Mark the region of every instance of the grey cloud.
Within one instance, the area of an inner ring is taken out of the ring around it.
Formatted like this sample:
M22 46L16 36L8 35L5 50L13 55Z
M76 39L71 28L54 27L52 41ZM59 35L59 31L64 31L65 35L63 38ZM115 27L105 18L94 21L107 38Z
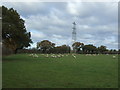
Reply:
M26 23L25 24L26 26L28 31L31 31L32 35L32 38L34 42L35 43L44 39L48 39L58 45L66 44L71 45L71 41L72 25L73 21L76 21L77 25L77 41L82 42L86 44L90 44L91 43L98 46L101 45L107 45L109 49L110 48L117 48L117 37L118 33L117 28L118 28L117 23L117 13L118 15L117 8L117 4L115 3L97 3L90 2L84 3L75 3L71 2L67 3L68 2L62 3L56 3L52 2L46 3L42 2L38 3L32 3L29 2L25 3L3 3L8 7L12 7L18 11L25 20Z

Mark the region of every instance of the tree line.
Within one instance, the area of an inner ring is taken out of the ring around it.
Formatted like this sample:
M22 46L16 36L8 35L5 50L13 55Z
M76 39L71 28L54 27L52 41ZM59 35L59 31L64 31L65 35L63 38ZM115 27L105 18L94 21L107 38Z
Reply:
M53 43L48 40L44 40L40 42L37 42L37 44L36 48L28 49L24 49L31 45L33 43L31 37L31 33L27 31L24 24L25 24L25 22L20 16L18 12L12 8L8 8L4 6L0 7L1 9L2 7L2 39L1 43L2 41L2 46L3 52L8 51L12 52L16 54L17 53L35 53L33 52L38 53L69 53L73 52L71 53L86 54L90 54L88 53L94 54L103 53L101 54L111 53L111 54L115 53L115 54L119 52L116 50L108 50L106 46L102 45L99 47L97 47L91 44L85 45L83 44L85 43L77 42L73 43L72 47L71 47L68 45L55 46L55 43Z
M57 54L62 53L60 54L69 53L86 54L117 54L118 52L119 51L115 50L110 49L112 50L107 49L107 47L103 45L102 45L98 47L95 46L91 44L85 45L85 44L80 42L76 42L72 44L72 47L71 47L68 45L55 46L55 43L53 43L48 40L42 40L41 42L37 42L37 44L36 48L29 49L28 51L26 49L26 52L29 52L29 51L35 53L33 52L37 53L41 53L48 54L53 53Z

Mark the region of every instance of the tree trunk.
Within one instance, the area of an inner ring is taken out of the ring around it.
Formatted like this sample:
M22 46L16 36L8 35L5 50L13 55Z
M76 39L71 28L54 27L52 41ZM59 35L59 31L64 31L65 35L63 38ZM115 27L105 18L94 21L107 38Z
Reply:
M14 54L17 54L17 50L19 49L15 49L14 52Z

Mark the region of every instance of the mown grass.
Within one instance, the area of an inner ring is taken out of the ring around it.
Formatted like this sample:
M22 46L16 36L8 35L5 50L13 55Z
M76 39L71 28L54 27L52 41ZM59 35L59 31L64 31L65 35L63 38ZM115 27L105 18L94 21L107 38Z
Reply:
M3 64L2 62L3 68L2 70L3 74L3 81L2 79L3 88L114 88L118 87L118 60L117 58L115 59L112 58L113 55L103 55L93 56L77 55L77 57L76 59L71 56L72 55L61 57L63 58L57 58L45 57L39 54L39 57L37 58L30 57L28 54L18 54L16 55L12 55L4 57L3 58Z

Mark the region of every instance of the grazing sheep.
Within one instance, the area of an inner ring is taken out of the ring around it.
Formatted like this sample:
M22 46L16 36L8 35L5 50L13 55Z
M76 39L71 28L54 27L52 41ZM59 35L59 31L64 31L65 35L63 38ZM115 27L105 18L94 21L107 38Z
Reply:
M29 54L29 56L33 56L33 54Z
M51 57L56 58L55 54L52 54Z
M36 54L34 54L33 57L38 57L38 55Z
M93 54L93 56L96 56L96 54Z
M57 56L54 56L54 58L57 58Z
M61 56L62 55L58 55L56 56L60 58Z
M87 56L88 56L88 54L84 55Z
M86 54L86 56L91 56L91 54Z
M115 57L117 56L113 56L113 59L117 58Z
M76 60L76 57L73 53L72 55Z
M48 53L46 56L47 57L49 57Z
M76 56L72 56L75 58L76 60Z
M90 53L89 56L92 56Z
M37 54L29 54L29 56L35 57L39 57L38 56Z

